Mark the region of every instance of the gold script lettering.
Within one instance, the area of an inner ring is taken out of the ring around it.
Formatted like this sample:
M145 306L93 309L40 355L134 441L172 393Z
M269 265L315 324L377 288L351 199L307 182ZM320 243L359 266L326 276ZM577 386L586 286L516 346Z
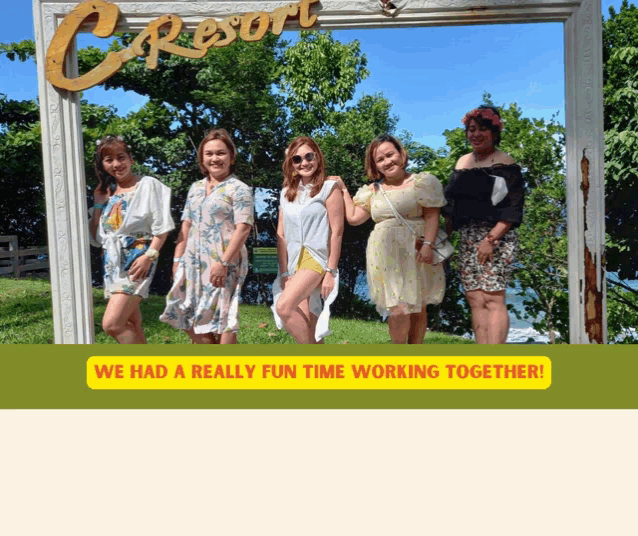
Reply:
M233 16L228 18L221 21L220 26L226 37L222 40L218 41L213 45L216 47L220 47L229 45L231 43L237 38L237 34L233 27L240 24L240 18L237 16Z
M50 43L47 54L45 72L50 83L59 88L74 91L79 91L98 84L107 79L118 71L126 60L122 58L124 51L109 53L102 63L87 73L77 78L70 79L65 76L64 71L65 60L72 42L84 21L93 14L98 13L98 20L96 26L93 30L93 34L99 37L109 37L114 33L120 12L116 5L107 3L101 0L96 0L95 2L78 4L65 18L60 25Z
M300 25L305 28L312 26L317 20L317 15L309 16L310 5L314 3L319 2L319 0L301 0L299 3Z
M297 15L299 9L297 4L290 4L287 6L277 8L273 11L272 18L273 22L271 32L275 35L279 35L282 33L284 25L286 20L289 16L293 17Z
M174 15L164 15L150 23L145 30L136 37L131 46L134 53L138 56L143 56L145 53L142 46L147 40L150 46L150 51L146 58L147 66L154 70L157 66L157 62L160 50L185 57L196 58L201 58L206 54L206 50L198 50L190 49L176 45L173 42L180 34L183 24L182 19ZM170 29L167 35L161 37L159 33L161 28L170 24Z
M240 37L245 41L257 41L263 38L267 31L270 24L270 15L265 12L258 12L254 13L249 13L243 16L240 32ZM255 19L259 18L259 24L258 28L254 34L250 34L250 30L253 22Z
M211 18L203 20L196 29L193 40L194 50L174 44L183 27L183 20L175 15L165 15L150 22L146 29L137 36L130 47L114 52L109 52L104 60L89 72L76 78L67 78L64 72L64 65L72 42L82 26L92 15L97 14L97 22L92 34L104 38L112 36L115 31L120 13L117 5L101 0L79 3L63 20L52 39L47 52L45 71L47 80L56 87L71 91L80 91L98 85L119 71L124 64L137 56L146 57L147 68L157 68L160 51L191 58L203 58L211 46L220 47L229 45L239 37L235 28L240 26L239 35L244 41L256 41L263 38L272 22L271 33L280 36L288 18L299 17L300 27L307 28L316 23L317 15L310 15L310 7L320 0L304 0L276 8L270 16L267 12L250 12L241 17L234 15L218 22ZM166 27L168 33L162 37L159 31ZM251 29L258 18L257 29L251 34ZM145 49L145 43L149 47L148 56Z
M215 42L219 40L220 36L217 32L217 23L215 19L206 19L199 24L195 32L193 40L194 46L197 48L206 50L212 46Z

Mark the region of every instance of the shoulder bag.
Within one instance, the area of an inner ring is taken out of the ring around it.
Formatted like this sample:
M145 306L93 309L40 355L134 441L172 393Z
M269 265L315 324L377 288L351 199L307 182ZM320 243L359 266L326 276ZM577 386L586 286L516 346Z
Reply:
M450 258L454 252L454 247L448 239L448 235L443 229L439 228L435 241L432 247L434 255L434 264L439 264ZM418 252L426 241L424 236L418 234L414 227L398 212L386 194L383 188L378 183L374 186L380 190L385 200L392 210L396 219L410 231L415 237L415 248Z

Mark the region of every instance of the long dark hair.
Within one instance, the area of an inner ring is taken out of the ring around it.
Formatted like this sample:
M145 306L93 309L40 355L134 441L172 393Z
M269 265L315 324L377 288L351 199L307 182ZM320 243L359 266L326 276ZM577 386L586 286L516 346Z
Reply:
M107 173L103 166L103 161L107 154L117 154L123 151L132 159L133 155L129 147L121 137L109 136L105 136L96 142L97 146L94 159L94 167L98 180L97 189L100 193L105 194L116 187L116 179Z

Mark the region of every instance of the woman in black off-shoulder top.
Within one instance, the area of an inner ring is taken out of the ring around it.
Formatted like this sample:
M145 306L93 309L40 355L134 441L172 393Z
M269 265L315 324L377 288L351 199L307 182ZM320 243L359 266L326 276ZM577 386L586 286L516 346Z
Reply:
M472 319L476 342L480 344L502 344L506 341L509 328L509 318L505 302L505 292L518 247L517 229L522 219L524 196L524 183L520 167L514 161L511 156L498 149L503 125L498 111L495 107L481 106L463 117L467 138L474 150L459 159L445 192L448 205L443 210L452 228L460 232L459 259L462 283L472 312Z

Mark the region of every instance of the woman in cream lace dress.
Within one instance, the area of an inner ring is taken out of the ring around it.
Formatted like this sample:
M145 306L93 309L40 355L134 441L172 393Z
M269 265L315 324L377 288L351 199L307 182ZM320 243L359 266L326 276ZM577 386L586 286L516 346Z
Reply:
M440 206L445 205L442 186L436 177L428 173L411 174L407 172L407 154L399 142L391 136L379 136L369 145L366 156L366 172L369 179L377 181L359 189L354 198L350 197L342 180L339 185L343 189L347 221L352 225L360 225L371 217L376 225L370 236L366 250L367 278L371 297L381 315L388 316L389 333L394 343L422 344L427 327L426 304L438 304L444 299L445 279L443 265L434 265L433 246L438 231ZM425 241L419 251L415 250L415 234L396 218L388 200L419 235L425 236Z

